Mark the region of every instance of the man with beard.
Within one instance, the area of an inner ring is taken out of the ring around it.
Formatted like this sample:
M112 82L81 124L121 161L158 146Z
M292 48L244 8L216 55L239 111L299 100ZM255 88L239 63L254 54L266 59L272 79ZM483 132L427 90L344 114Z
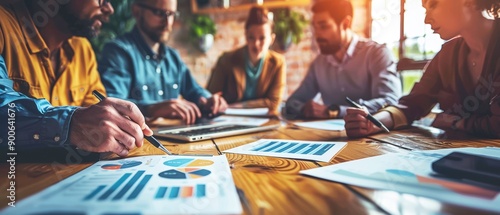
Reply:
M0 142L7 143L7 132L15 131L15 149L63 148L74 147L93 152L112 152L125 157L131 149L142 144L144 135L152 135L152 131L146 126L144 118L138 108L132 102L109 98L101 102L91 94L93 90L104 92L104 88L99 77L94 53L87 38L97 35L101 25L113 12L113 7L105 0L66 1L58 0L24 0L0 4L0 53L5 60L6 69L0 70L0 113L3 117L8 116L14 119L7 130L6 125L0 126L1 137ZM127 116L132 120L127 120L123 117Z
M346 96L353 99L373 113L384 106L396 103L401 94L401 84L394 60L387 48L370 40L361 38L354 33L351 28L353 16L353 8L351 2L346 0L328 0L316 2L312 9L313 13L312 23L317 44L321 53L311 64L308 72L300 86L288 99L286 106L288 117L298 117L318 119L341 118L346 114L346 110L349 105L345 100ZM320 92L324 105L318 104L312 100Z
M225 111L228 105L220 94L212 94L198 85L187 67L182 61L177 51L165 45L170 35L175 17L177 13L177 0L136 0L132 7L132 13L137 22L135 28L130 32L105 45L103 52L99 60L99 71L109 96L128 100L137 104L145 116L153 118L161 117L182 119L187 124L193 124L196 119L201 117L203 112L209 114L214 114ZM180 94L185 99L178 99Z

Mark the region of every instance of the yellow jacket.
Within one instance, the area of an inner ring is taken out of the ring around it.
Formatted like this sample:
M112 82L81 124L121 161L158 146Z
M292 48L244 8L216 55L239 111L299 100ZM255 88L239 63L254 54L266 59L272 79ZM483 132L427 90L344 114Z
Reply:
M17 91L34 98L43 98L47 100L54 106L86 106L99 102L92 94L93 89L104 93L105 89L101 82L97 68L96 57L88 40L84 38L74 37L64 42L60 50L60 66L58 69L59 77L56 77L50 58L50 52L42 37L40 35L26 7L24 1L18 1L13 4L0 4L0 54L4 57L8 72L9 78L14 81L14 89Z
M237 102L242 102L243 94L245 90L246 81L245 64L245 53L247 50L247 45L234 51L225 53L220 57L216 65L212 70L212 74L207 85L207 90L213 93L222 92L224 97L229 104ZM257 99L244 102L245 107L268 107L271 113L277 114L279 111L279 107L282 100L286 84L286 66L284 57L276 52L269 50L264 59L261 75L258 80L257 91Z

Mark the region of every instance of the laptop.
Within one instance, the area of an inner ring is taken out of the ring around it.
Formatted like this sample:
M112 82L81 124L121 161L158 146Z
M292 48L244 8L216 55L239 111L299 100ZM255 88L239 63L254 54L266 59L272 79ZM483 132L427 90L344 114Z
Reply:
M219 124L215 124L195 125L183 127L169 128L160 128L154 131L154 136L165 138L168 138L191 142L203 140L237 135L262 131L271 130L279 127L279 123L271 125L251 125L228 123L223 123Z

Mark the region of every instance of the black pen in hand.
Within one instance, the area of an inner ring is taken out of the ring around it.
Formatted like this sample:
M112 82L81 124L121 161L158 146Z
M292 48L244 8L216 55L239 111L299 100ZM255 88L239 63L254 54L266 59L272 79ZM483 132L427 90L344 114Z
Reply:
M150 142L153 145L163 151L167 154L170 155L172 155L172 153L165 148L157 139L152 136L144 136L144 138ZM101 94L101 93L96 90L93 90L92 94L95 96L101 101L105 99L105 96ZM126 117L127 118L130 120L130 118Z
M389 133L389 129L381 122L375 118L369 112L366 117L366 118L378 127L382 129L388 133ZM346 97L346 101L352 106L356 108L363 109L363 107L352 100L350 98Z

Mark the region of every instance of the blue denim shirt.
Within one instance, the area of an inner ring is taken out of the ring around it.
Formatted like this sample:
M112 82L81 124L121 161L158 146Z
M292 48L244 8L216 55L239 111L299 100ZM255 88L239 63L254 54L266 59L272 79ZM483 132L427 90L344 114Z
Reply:
M143 113L147 116L146 110L146 106L167 100L176 99L181 95L187 100L197 104L200 97L208 98L212 96L208 91L204 89L195 81L186 65L182 61L177 51L162 44L159 54L155 54L147 44L136 26L132 31L105 45L100 57L98 68L108 96L114 97L131 101L137 104Z
M34 99L16 91L13 88L13 81L8 77L4 59L0 55L0 140L2 148L7 147L10 139L12 141L12 134L15 134L13 143L15 143L13 150L8 150L9 153L17 150L42 148L49 146L62 146L69 142L68 136L71 118L77 107L67 106L62 106L54 107L46 99Z

